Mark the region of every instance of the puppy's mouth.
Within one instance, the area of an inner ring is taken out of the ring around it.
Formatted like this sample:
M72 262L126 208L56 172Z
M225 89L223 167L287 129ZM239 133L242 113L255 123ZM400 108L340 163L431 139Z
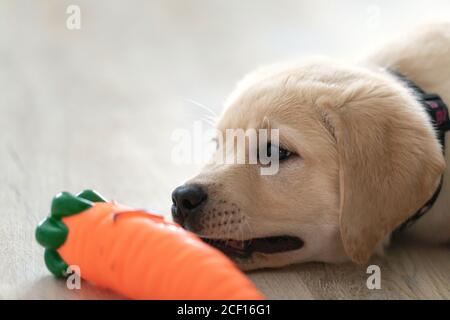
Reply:
M297 250L303 247L304 243L300 238L291 236L273 236L271 237L255 238L247 240L241 241L229 239L216 239L202 238L203 241L216 248L231 257L244 258L248 258L254 253L258 252L259 253L271 254L284 252L288 251Z

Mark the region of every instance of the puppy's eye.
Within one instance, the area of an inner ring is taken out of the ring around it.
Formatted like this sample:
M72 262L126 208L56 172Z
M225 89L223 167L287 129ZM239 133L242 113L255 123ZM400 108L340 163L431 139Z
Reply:
M269 157L273 154L277 153L278 152L279 157L279 161L285 160L292 156L293 154L294 153L290 151L278 146L273 144L269 142L267 145L267 152Z
M293 153L290 151L286 150L282 148L279 148L279 160L283 160L287 159L291 156L292 156Z

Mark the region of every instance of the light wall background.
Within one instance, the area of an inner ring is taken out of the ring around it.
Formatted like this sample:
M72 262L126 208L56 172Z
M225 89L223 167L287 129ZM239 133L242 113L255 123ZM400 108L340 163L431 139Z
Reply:
M176 165L171 160L171 135L176 128L191 129L194 122L205 116L205 111L187 100L193 100L205 105L219 115L223 100L245 73L263 64L315 54L351 59L392 34L424 22L450 20L450 1L442 0L389 1L385 0L334 1L202 0L156 0L148 1L74 0L20 1L4 0L0 2L0 146L4 155L26 149L37 158L32 160L38 170L47 176L47 180L36 185L30 184L28 192L43 190L41 184L54 190L90 186L105 188L115 195L138 205L153 206L164 211L170 206L169 190L196 172L198 165ZM72 3L81 7L81 30L67 30L66 25L66 7ZM4 180L14 180L17 176L12 175Z

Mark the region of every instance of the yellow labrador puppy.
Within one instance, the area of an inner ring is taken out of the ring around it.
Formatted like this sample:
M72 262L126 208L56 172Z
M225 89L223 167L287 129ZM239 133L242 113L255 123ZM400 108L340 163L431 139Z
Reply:
M275 149L279 156L279 169L275 175L261 175L260 164L233 164L215 161L205 166L201 173L173 192L173 219L229 255L244 269L281 266L308 261L339 262L349 260L363 264L376 252L380 252L396 229L426 241L440 243L450 241L450 177L442 144L448 125L445 103L450 106L450 23L423 27L387 45L363 63L349 64L321 58L275 65L258 70L245 77L231 95L218 125L220 133L228 129L279 129L279 141ZM447 158L450 152L447 138Z

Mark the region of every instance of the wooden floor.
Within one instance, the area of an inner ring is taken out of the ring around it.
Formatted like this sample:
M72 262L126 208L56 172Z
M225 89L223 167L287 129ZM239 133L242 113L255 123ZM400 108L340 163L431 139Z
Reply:
M359 1L347 7L324 1L208 1L131 1L126 3L119 1L5 1L0 2L0 216L0 298L43 299L118 298L112 294L83 283L82 290L68 290L63 281L55 280L44 267L42 249L34 242L34 227L48 213L51 196L62 190L76 192L85 188L96 188L106 196L136 207L151 208L168 215L170 204L170 191L198 169L199 165L177 165L171 161L171 151L174 145L171 135L178 128L192 129L193 123L209 113L189 100L200 102L219 114L222 101L244 73L262 64L308 54L322 54L348 57L365 48L371 40L380 40L392 29L427 16L438 18L450 10L449 1L420 2L390 1ZM330 265L315 263L250 273L250 277L269 298L284 299L362 298L369 299L450 298L450 248L426 247L404 241L393 246L383 260L374 260L381 268L381 290L368 290L366 269L351 265ZM66 30L66 6L73 3L80 5L82 12L82 30Z

